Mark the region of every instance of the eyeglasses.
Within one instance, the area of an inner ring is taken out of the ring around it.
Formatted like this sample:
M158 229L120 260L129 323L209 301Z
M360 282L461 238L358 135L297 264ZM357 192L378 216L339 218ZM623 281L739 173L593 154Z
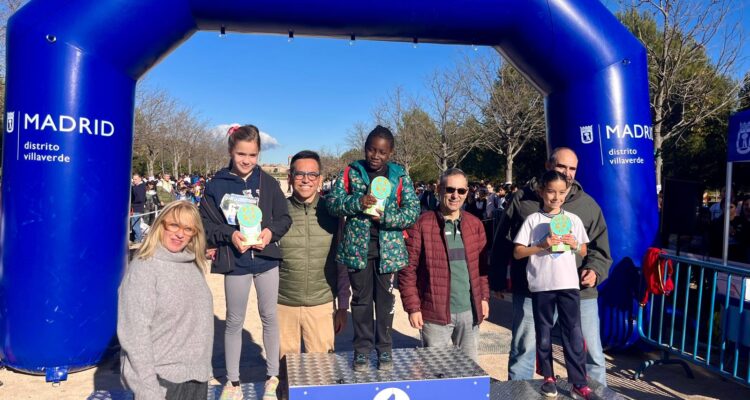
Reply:
M181 230L187 236L194 236L197 232L196 228L191 227L184 227L177 223L171 222L164 222L164 228L169 232L175 233Z
M321 174L318 172L310 172L298 171L294 171L292 174L295 180L302 180L306 175L309 180L315 180L319 178Z
M455 192L456 192L460 195L464 195L467 193L468 189L466 188L457 188L448 186L444 188L444 189L447 194L452 194Z

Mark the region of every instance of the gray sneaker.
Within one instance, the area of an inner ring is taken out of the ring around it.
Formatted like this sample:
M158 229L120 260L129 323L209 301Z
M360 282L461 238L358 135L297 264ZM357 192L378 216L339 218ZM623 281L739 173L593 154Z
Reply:
M354 352L353 368L355 372L361 372L369 370L369 356L364 353L360 353Z
M384 351L379 354L378 359L378 369L381 370L385 371L389 371L393 369L393 362L391 353L386 351Z

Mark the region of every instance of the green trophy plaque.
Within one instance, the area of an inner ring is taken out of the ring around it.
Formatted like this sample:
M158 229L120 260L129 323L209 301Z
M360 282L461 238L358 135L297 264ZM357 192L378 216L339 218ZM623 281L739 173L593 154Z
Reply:
M561 213L552 218L550 222L550 228L551 234L561 237L570 233L572 228L572 223L569 217ZM551 246L550 252L565 252L571 250L569 245L562 243Z
M370 185L369 192L377 199L377 203L367 208L364 212L366 215L379 216L385 209L385 201L390 196L392 189L392 184L386 177L375 177Z
M246 239L242 244L246 246L261 244L262 242L259 238L261 231L262 211L257 205L251 204L245 204L240 207L237 212L237 220L240 227L240 231Z

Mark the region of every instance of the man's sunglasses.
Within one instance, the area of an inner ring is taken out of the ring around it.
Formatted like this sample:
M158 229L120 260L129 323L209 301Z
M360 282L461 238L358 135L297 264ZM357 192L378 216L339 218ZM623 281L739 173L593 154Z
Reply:
M445 188L445 192L448 194L452 194L455 192L456 192L460 195L464 195L467 193L468 189L466 188L457 188L448 186L446 187Z

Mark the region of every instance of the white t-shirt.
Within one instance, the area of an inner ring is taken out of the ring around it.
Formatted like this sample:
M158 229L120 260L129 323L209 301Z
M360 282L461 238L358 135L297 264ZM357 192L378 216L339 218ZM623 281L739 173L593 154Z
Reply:
M561 253L553 253L548 250L543 250L530 256L527 266L527 276L530 292L536 292L569 289L579 289L580 285L575 256L572 250ZM540 241L550 233L550 225L551 217L540 212L536 212L527 217L514 240L515 243L529 246ZM572 225L571 232L575 237L577 242L587 244L589 240L582 222L578 216L569 212L563 213L570 218Z

